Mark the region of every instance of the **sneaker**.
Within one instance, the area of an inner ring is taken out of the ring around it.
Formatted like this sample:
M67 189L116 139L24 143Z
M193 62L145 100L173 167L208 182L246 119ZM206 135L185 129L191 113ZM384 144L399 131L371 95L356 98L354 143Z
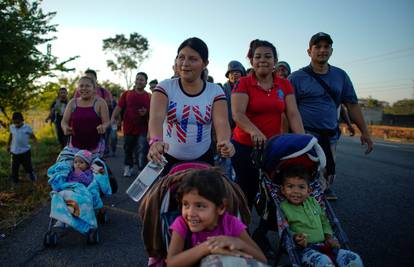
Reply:
M124 170L123 176L126 177L130 177L131 175L131 167L127 165L125 165Z
M38 178L36 174L33 172L30 174L30 179L34 182L36 182Z
M324 195L325 193L325 198L328 200L334 201L338 199L337 195L335 193L332 189L329 188L325 190Z

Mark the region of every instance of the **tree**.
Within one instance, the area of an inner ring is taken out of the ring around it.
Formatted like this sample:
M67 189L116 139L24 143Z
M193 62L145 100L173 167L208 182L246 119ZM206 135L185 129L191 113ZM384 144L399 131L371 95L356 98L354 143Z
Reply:
M384 113L388 114L401 115L410 115L414 114L414 99L404 99L396 102L390 107L385 108Z
M139 68L143 61L148 58L149 54L149 44L147 39L141 35L137 33L131 33L128 40L123 34L118 34L113 38L108 38L103 40L103 50L107 53L111 53L115 57L115 61L111 59L107 60L107 65L111 70L120 74L124 77L127 89L131 88L132 82L132 71Z
M108 90L109 90L114 97L114 98L118 99L124 90L122 86L116 83L114 83L108 80L104 80L106 81L101 82L101 85Z
M41 90L34 98L30 99L29 105L36 105L37 109L48 110L50 105L57 96L60 87L65 87L68 91L68 97L71 98L74 94L76 87L77 82L81 76L77 76L73 78L64 77L60 77L56 83L51 81L41 85Z
M0 45L0 111L5 116L6 120L10 120L8 112L12 110L22 110L28 107L30 99L38 94L41 88L36 82L38 78L46 76L54 77L56 71L62 71L64 72L73 70L65 67L66 63L73 60L78 57L73 57L62 62L58 62L56 57L51 54L50 43L47 47L47 53L43 52L38 48L57 38L50 34L56 31L56 25L50 24L50 21L56 13L54 12L44 13L40 7L41 0L36 0L31 3L25 0L2 0L0 3L0 34L1 38Z

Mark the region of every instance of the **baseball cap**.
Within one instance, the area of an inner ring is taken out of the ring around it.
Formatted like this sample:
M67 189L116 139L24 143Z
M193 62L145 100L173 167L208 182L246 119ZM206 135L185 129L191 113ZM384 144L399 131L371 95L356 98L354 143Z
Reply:
M311 38L309 42L309 47L316 44L317 43L322 40L326 40L331 46L333 43L333 42L329 34L323 32L319 32L315 34L311 37Z

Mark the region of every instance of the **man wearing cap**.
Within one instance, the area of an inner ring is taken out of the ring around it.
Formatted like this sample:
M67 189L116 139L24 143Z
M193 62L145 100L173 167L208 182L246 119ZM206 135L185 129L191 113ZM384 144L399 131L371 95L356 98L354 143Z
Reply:
M286 79L291 73L291 69L288 63L284 61L280 61L276 64L275 69L276 73L278 76Z
M242 77L246 75L246 71L243 65L238 61L233 60L235 61L230 61L228 65L228 69L225 75L226 78L228 78L228 81L223 85L223 89L225 93L228 105L227 106L228 108L229 120L231 128L232 130L235 126L235 124L232 118L231 111L231 92L236 82Z
M327 162L327 166L324 175L328 182L327 187L331 185L335 176L335 152L337 140L336 132L338 125L338 109L341 104L345 104L351 117L361 132L360 140L362 145L367 145L366 154L370 153L374 147L361 111L353 85L349 77L344 70L328 64L328 62L333 50L332 46L333 42L329 34L319 32L312 36L309 43L308 54L311 59L310 65L292 73L288 78L295 89L295 93L298 106L306 132L315 136L326 154ZM337 198L329 187L326 191L327 199L335 200Z
M286 79L291 74L291 70L290 66L287 62L283 61L278 61L278 62L275 67L275 71L277 76ZM283 111L281 118L281 133L288 133L289 131L289 127L288 120L285 113Z

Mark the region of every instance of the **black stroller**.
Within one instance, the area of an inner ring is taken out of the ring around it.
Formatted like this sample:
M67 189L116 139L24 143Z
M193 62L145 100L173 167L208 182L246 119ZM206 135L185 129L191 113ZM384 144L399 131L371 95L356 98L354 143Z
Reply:
M271 231L276 231L278 237L274 241L274 266L301 266L301 249L295 243L287 222L280 207L280 203L284 198L281 193L280 180L280 175L284 166L291 163L302 163L304 159L313 168L310 187L312 191L310 195L316 198L316 199L325 210L335 235L343 248L348 249L348 245L349 241L338 220L329 202L325 200L323 193L323 189L319 181L321 171L325 168L326 160L322 149L318 144L317 139L310 135L292 134L286 134L284 135L276 136L268 140L264 148L255 150L253 154L253 160L260 173L260 186L259 193L256 200L256 208L260 217L268 221L268 225L271 225Z

